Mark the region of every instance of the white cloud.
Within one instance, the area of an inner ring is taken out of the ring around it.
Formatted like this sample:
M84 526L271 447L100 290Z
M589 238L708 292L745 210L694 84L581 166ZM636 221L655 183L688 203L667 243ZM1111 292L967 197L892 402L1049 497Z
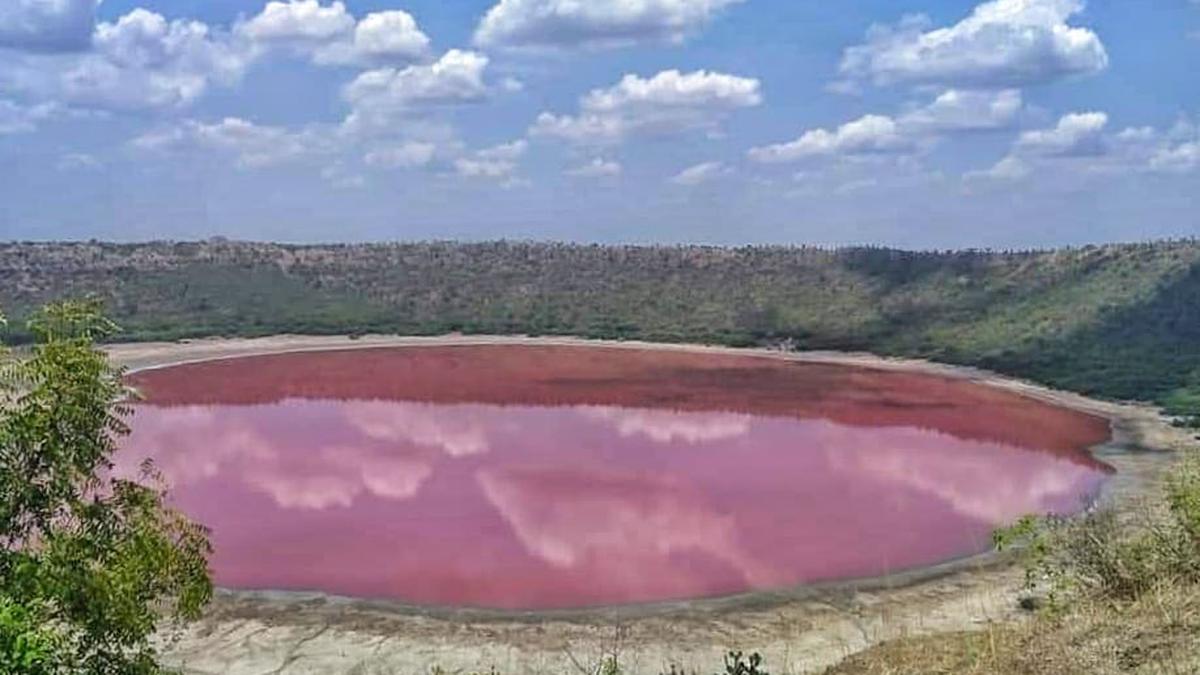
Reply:
M423 57L429 52L430 40L418 27L414 17L403 11L393 10L369 14L355 27L351 53L353 61L415 60ZM328 51L317 55L318 61L338 61L338 57Z
M990 168L984 170L968 172L963 178L967 181L1017 181L1025 178L1032 172L1026 161L1011 155L1003 158Z
M335 2L328 6L323 6L316 0L291 0L284 2L274 0L267 3L259 14L246 21L239 23L237 27L238 33L252 40L262 42L319 42L332 40L344 36L354 28L355 21L342 2Z
M436 154L437 148L433 143L421 142L407 142L399 145L372 150L365 155L364 160L369 166L384 168L415 168L425 166L431 163Z
M1025 178L1038 170L1059 171L1063 162L1071 162L1079 174L1188 173L1200 169L1200 128L1185 118L1166 131L1147 126L1126 128L1117 133L1105 133L1109 117L1103 112L1065 114L1053 128L1026 132L1019 137L1006 157L989 169L966 173L964 180L1012 181Z
M95 12L100 0L3 0L0 4L0 48L22 49L45 52L56 52L84 50L89 46L95 22Z
M891 117L876 115L868 115L831 130L817 129L808 131L795 141L750 149L748 155L752 160L765 163L777 163L790 162L817 156L854 155L899 153L911 151L914 147L914 141L902 135L900 125Z
M470 156L457 159L454 163L455 169L460 176L474 178L484 178L504 180L511 180L517 168L519 159L526 153L528 146L527 141L521 139L512 142L495 146L477 151Z
M1169 172L1189 172L1200 168L1200 141L1192 141L1158 150L1150 160L1150 167L1155 170Z
M1013 124L1023 104L1020 91L1011 89L996 91L964 90L951 89L944 92L928 105L901 116L898 121L904 130L920 133L939 133L963 131L981 131L1007 128Z
M174 126L150 132L132 140L133 147L146 151L165 151L184 146L188 146L221 152L232 156L240 168L263 168L334 151L329 138L312 131L293 131L280 127L258 125L240 118L228 117L217 123L210 123L188 120Z
M1083 12L1084 0L991 0L977 6L969 17L950 27L931 28L929 18L922 16L907 16L897 27L874 26L868 34L867 43L846 49L841 65L842 76L852 79L868 79L878 84L905 83L976 87L1008 87L1052 81L1066 76L1099 72L1108 66L1108 55L1099 37L1090 29L1068 25L1068 20Z
M484 99L489 90L483 79L489 58L478 53L450 50L434 63L408 66L404 68L381 68L362 73L344 88L343 97L354 108L348 121L351 125L374 124L390 125L395 115L408 113L415 108L475 102Z
M609 113L638 108L642 106L663 107L705 107L731 109L756 106L762 102L759 80L700 70L685 74L677 70L666 70L648 79L631 74L626 75L618 84L610 88L593 90L582 100L582 109L595 113Z
M366 186L366 178L349 167L342 161L337 161L321 169L321 177L335 187L342 189L358 189Z
M8 89L18 91L28 98L69 106L114 109L139 109L179 107L193 102L214 83L231 84L238 81L254 55L227 35L212 32L204 23L182 20L168 20L158 14L142 9L136 9L112 22L101 23L95 27L91 51L74 54L7 53L0 63L0 83Z
M429 54L430 39L422 32L413 16L401 10L393 10L371 13L359 20L350 14L341 1L325 6L316 0L270 1L259 14L238 24L234 30L238 36L261 48L279 48L310 57L315 63L325 65L378 65L416 62Z
M455 168L459 175L466 177L502 179L510 177L516 169L516 163L508 160L490 160L475 158L460 158L455 161Z
M1064 114L1053 129L1028 131L1021 135L1016 146L1017 151L1039 155L1064 157L1079 156L1092 156L1104 154L1105 150L1103 132L1108 122L1108 115L1102 112Z
M530 134L559 138L580 144L602 144L619 142L629 135L644 133L674 133L696 129L715 130L722 119L734 110L757 106L762 102L760 82L755 79L702 70L688 73L667 69L647 79L630 73L613 87L593 90L581 99L579 115L575 116L542 113L530 130Z
M1140 145L1147 158L1148 167L1152 171L1162 173L1186 173L1200 169L1200 125L1187 118L1181 118L1172 127L1161 133L1153 130L1149 133L1140 133L1139 137L1144 140ZM1128 139L1128 134L1124 132L1118 136Z
M482 47L510 46L515 47L558 48L582 47L587 48L617 47L643 42L678 42L702 28L722 10L744 0L553 0L500 0L483 18L474 34L475 43Z
M578 116L558 115L544 111L539 115L529 131L531 135L557 138L579 144L605 144L620 142L629 130L626 121L616 116L603 116L586 114Z
M748 155L752 160L765 163L793 162L812 157L845 157L912 153L927 147L940 138L954 133L992 131L1012 126L1023 106L1021 92L1009 89L995 91L949 89L943 92L926 105L913 108L897 117L875 114L867 115L833 129L814 129L806 132L794 141L750 149Z
M33 132L37 127L38 123L55 115L59 110L55 104L41 104L33 106L24 106L8 100L0 99L0 135Z
M687 186L699 185L729 173L729 169L721 162L705 162L685 169L671 178L671 182L676 185Z
M528 148L528 142L523 139L519 139L508 143L502 144L478 151L477 156L484 159L495 160L514 160L518 159L524 155Z
M619 176L622 172L622 167L620 163L602 158L595 158L583 165L566 170L567 175L575 177L588 178L597 178Z

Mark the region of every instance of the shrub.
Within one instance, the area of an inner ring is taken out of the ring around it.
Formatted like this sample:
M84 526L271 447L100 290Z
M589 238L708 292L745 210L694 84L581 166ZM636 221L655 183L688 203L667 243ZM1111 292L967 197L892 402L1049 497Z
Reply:
M1051 608L1061 609L1063 601L1081 594L1109 600L1133 601L1159 586L1200 580L1200 457L1193 455L1184 459L1165 483L1166 511L1161 514L1145 514L1142 522L1130 526L1122 524L1111 509L1096 510L1076 519L1026 517L1013 526L996 532L994 539L998 549L1021 545L1026 574L1026 590L1030 593L1045 593Z
M29 323L38 341L28 358L6 362L0 384L0 663L3 673L35 675L46 673L160 673L150 638L164 618L195 619L213 594L206 561L210 551L206 530L166 506L166 495L150 465L144 465L140 482L111 476L117 437L128 432L125 421L129 413L120 373L93 344L115 330L91 302L51 304Z

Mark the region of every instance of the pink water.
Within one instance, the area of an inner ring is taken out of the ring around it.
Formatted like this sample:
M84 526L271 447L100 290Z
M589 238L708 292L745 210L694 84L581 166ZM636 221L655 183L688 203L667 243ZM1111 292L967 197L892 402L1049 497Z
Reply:
M714 596L879 575L941 562L988 549L992 529L1028 513L1076 512L1094 495L1109 471L1084 451L1109 437L1106 421L987 387L930 376L738 356L599 348L490 346L341 351L226 360L137 373L130 379L145 395L119 463L129 471L145 456L153 457L171 485L176 505L213 530L215 580L227 588L308 590L421 604L519 609L571 608Z

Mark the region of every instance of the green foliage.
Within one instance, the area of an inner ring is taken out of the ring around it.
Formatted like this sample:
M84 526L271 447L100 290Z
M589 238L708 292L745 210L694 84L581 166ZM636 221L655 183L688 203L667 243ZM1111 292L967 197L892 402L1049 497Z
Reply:
M1200 353L1190 347L1200 338L1200 241L1180 241L1021 252L916 252L874 248L831 250L808 247L631 247L497 242L306 246L219 242L132 244L0 244L0 300L19 320L50 299L95 292L127 330L121 338L135 340L290 333L327 334L398 333L424 335L448 332L584 336L593 338L715 343L740 346L787 344L799 349L863 350L979 366L1092 395L1153 400L1170 405L1186 424L1200 394ZM32 332L13 330L10 340L33 341Z
M63 671L62 650L65 641L63 637L48 626L39 624L38 619L39 613L7 597L0 597L0 672L30 675L49 675Z
M114 333L116 326L102 316L95 302L70 302L50 305L28 322L37 342L28 358L8 361L4 368L4 403L0 413L0 602L5 620L4 659L22 666L13 673L159 673L149 639L164 618L194 619L212 595L206 559L210 551L206 531L166 505L166 494L151 466L143 466L139 482L114 477L112 457L119 436L128 432L125 419L129 412L120 374L93 343Z

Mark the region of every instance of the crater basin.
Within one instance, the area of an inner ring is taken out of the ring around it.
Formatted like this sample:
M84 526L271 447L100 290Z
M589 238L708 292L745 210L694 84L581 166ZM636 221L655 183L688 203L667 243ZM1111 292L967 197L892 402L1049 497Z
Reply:
M964 380L913 372L870 369L723 352L576 346L483 345L356 349L235 358L144 370L128 377L141 393L117 469L132 475L144 458L152 458L170 486L174 505L212 529L214 579L228 589L313 591L423 605L521 610L565 609L703 598L877 576L936 564L986 551L994 528L1029 513L1074 513L1089 504L1111 471L1087 451L1111 437L1107 420Z

